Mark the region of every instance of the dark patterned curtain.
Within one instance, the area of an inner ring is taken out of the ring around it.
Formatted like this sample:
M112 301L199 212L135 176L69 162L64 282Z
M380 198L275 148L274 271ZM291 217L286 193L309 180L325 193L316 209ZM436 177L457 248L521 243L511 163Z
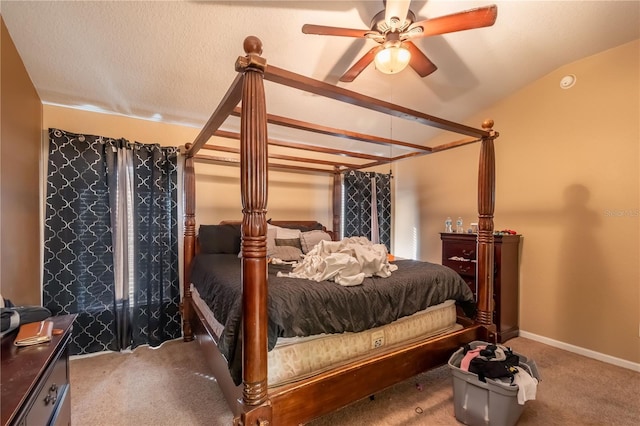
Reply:
M132 335L132 347L147 343L156 346L167 340L181 337L181 328L178 259L177 184L177 149L137 143L133 149L134 191L133 203L134 229L135 279L133 288Z
M45 228L44 305L55 314L78 313L70 349L71 354L82 354L108 350L119 350L144 344L155 346L166 340L180 337L181 331L178 311L179 295L177 239L177 148L162 148L156 145L130 144L124 139L117 140L50 129Z
M343 180L343 216L344 220L343 231L343 237L356 236L365 236L374 242L384 244L390 251L391 235L391 175L371 172L363 172L352 170L345 173Z
M114 327L115 307L111 215L105 158L106 143L112 140L95 136L73 134L50 128L44 245L43 304L55 315L75 313L77 317L70 346L70 354L81 354L118 349Z

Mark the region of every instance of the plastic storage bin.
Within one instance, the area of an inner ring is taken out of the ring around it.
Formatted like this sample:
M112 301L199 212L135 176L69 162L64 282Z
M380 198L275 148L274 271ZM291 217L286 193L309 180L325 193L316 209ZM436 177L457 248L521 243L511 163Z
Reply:
M520 405L517 400L518 386L505 384L491 379L486 379L486 383L479 380L477 375L461 369L460 365L464 355L464 348L461 348L450 357L448 364L453 374L454 404L455 418L466 425L475 426L489 425L494 426L512 426L516 424L524 409L525 405ZM519 357L520 367L525 369L536 379L540 379L535 362L518 353L514 352ZM483 345L490 345L486 342L475 341L470 343L471 348Z

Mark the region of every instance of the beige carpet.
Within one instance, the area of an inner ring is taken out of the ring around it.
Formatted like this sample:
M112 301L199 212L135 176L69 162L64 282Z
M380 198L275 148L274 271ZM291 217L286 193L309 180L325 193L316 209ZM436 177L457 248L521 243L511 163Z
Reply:
M232 416L214 379L209 374L196 342L171 341L156 349L141 347L130 353L114 353L72 359L70 368L72 392L72 422L73 426L96 425L232 425ZM526 403L519 425L611 425L619 426L640 424L640 373L587 358L523 338L516 338L507 342L514 350L536 361L542 378L538 388L537 399ZM417 376L376 395L373 400L365 399L314 421L309 425L318 426L354 425L459 425L454 416L452 378L447 366Z

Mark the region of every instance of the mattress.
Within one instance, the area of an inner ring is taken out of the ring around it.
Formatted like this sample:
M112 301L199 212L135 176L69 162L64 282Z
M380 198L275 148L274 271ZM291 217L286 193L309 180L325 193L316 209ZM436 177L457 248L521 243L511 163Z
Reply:
M406 259L393 262L399 268L388 277L366 276L361 285L343 286L331 281L315 281L281 275L292 271L292 265L268 264L267 269L268 293L267 310L268 320L266 324L268 351L273 350L279 338L329 334L356 333L382 326L451 299L464 310L474 308L473 295L468 285L455 271L442 265ZM218 348L228 362L233 381L237 384L242 383L242 259L235 254L216 253L212 254L200 253L193 259L190 277L200 296L207 304L215 317L224 327L217 341Z
M376 352L382 352L404 344L447 333L462 328L456 321L456 310L455 301L448 300L444 302L382 326L359 332L348 332L336 334L323 334L312 336L288 338L279 337L276 345L268 354L268 386L273 387L283 385L312 376L344 364L367 357ZM200 296L196 288L192 284L191 288L193 300L218 337L225 327L217 321L207 305Z

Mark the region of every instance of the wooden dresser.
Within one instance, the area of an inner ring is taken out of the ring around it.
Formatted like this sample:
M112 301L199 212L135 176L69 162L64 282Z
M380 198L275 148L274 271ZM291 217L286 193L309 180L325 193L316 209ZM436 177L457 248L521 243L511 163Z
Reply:
M52 425L69 425L71 421L68 349L75 314L49 318L54 322L54 329L62 329L62 334L54 335L51 342L25 347L17 347L13 344L17 331L2 338L1 349L1 411L2 425L33 425L37 426Z
M519 332L518 316L519 312L519 257L520 235L496 235L494 246L494 263L495 267L494 284L494 322L497 328L499 342L504 342L509 339L518 336ZM475 234L441 233L442 247L442 264L451 268L458 272L471 288L475 295L477 295L476 264L476 254L477 246Z

